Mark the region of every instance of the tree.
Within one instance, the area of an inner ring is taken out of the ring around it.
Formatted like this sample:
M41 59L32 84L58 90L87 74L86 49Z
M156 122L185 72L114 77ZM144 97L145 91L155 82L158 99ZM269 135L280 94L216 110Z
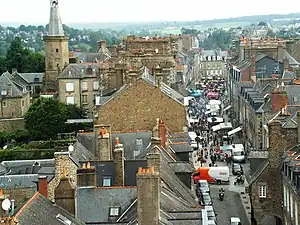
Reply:
M32 104L29 109L25 116L25 127L27 130L35 139L42 140L53 138L56 138L57 134L63 131L65 127L65 123L69 115L68 105L62 103L55 99L51 98L39 98L38 101Z
M7 68L6 67L6 59L5 58L0 56L0 75L2 75L5 71L6 73Z

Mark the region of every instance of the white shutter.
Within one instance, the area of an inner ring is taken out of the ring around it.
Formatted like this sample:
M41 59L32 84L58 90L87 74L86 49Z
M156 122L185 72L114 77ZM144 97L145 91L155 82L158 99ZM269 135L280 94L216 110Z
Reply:
M101 105L100 100L100 96L96 96L95 99L95 105L97 106Z
M93 84L93 90L98 90L99 88L99 81L94 81Z
M66 83L66 91L69 92L73 92L74 90L74 83Z
M73 96L68 96L66 99L66 103L69 105L74 105L75 104L75 100Z
M82 91L87 91L88 89L88 83L85 81L84 80L81 84L81 87Z

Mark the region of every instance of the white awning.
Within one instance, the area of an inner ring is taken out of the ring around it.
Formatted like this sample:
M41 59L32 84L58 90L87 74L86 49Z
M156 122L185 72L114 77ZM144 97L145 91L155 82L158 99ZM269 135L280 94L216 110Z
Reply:
M224 112L228 110L233 106L230 105L226 107L223 111Z
M238 127L228 132L228 136L230 136L242 130L242 128L240 127Z
M229 123L222 123L218 125L213 126L212 128L214 132L219 130L226 129L232 129L232 124L228 122Z
M209 105L221 105L221 101L219 100L210 100L209 103Z
M207 123L213 123L211 122L218 123L222 123L224 119L221 117L208 117L207 121L209 122Z

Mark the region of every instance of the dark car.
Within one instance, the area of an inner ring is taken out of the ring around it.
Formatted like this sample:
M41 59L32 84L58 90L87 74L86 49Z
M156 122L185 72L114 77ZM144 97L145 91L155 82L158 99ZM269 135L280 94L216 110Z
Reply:
M243 175L243 169L241 165L237 163L233 163L232 166L232 174L235 175Z

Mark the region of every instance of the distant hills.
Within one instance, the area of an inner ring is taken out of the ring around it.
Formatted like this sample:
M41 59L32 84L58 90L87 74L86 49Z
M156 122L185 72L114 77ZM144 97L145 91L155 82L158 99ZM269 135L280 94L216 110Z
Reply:
M226 24L235 23L233 24L240 23L241 25L248 24L252 24L252 23L256 24L261 21L268 22L271 24L274 20L295 19L300 19L300 11L299 13L281 14L258 15L254 16L245 16L232 18L218 19L207 20L183 21L152 21L140 23L125 22L115 23L73 23L67 24L68 26L79 29L91 29L95 30L102 29L112 29L117 30L125 28L130 28L134 29L140 27L146 28L161 27L168 27L175 26L173 27L193 26L197 25L202 26L210 26L208 25L214 26L215 24L219 24L228 23ZM11 26L16 27L21 25L21 23L2 23L1 26Z

